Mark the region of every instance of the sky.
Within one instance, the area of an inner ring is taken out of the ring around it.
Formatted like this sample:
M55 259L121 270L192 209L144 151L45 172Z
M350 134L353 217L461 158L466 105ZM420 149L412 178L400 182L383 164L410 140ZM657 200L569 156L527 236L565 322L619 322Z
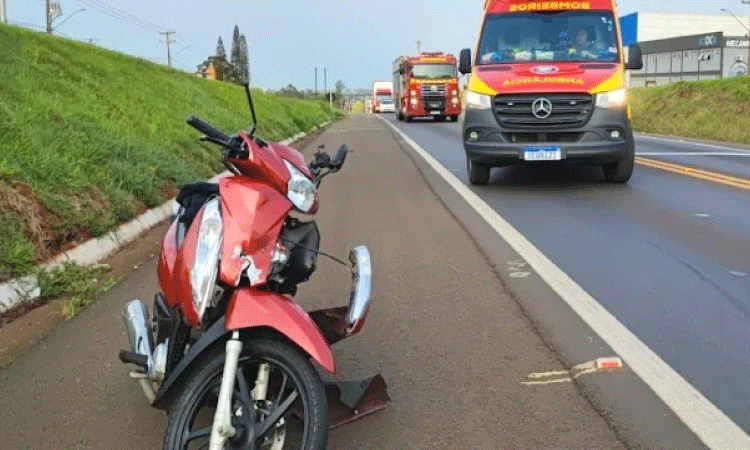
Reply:
M59 0L64 14L57 21L59 34L79 40L95 39L96 45L164 64L168 61L166 47L158 31L174 31L172 49L175 67L191 72L216 49L217 40L220 35L229 54L234 26L238 25L248 42L253 86L276 90L291 83L301 89L315 88L314 68L319 67L319 89L323 91L323 68L327 68L327 85L330 90L338 79L351 88L368 88L375 79L391 79L392 63L397 56L415 54L420 39L422 51L447 51L457 55L462 48L472 47L476 39L484 0L316 0L312 1L256 0L206 0L199 2L164 0ZM739 0L618 0L620 16L638 11L722 14L723 7L745 18L750 12L750 8ZM6 0L8 21L34 26L45 26L45 0ZM62 22L70 14L82 8L86 8Z

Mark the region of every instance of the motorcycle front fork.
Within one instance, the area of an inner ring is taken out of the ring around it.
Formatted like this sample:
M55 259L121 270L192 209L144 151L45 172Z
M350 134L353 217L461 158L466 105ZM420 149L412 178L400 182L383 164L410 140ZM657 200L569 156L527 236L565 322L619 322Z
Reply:
M239 338L239 332L235 331L226 345L226 355L216 412L215 412L210 441L209 450L222 450L227 439L236 436L236 429L232 427L231 422L232 413L231 408L238 363L243 346ZM259 365L255 386L253 390L252 395L254 401L262 401L266 400L270 371L270 364L264 363Z

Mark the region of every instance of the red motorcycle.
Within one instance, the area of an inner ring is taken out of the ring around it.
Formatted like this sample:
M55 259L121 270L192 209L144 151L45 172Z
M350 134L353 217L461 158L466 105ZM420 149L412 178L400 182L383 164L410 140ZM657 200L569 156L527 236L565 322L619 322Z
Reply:
M250 90L245 86L254 125L230 137L193 116L187 123L204 134L201 139L222 147L225 165L233 175L220 179L219 184L197 183L184 186L177 199L180 207L163 242L158 267L158 277L162 293L156 295L151 323L147 308L139 299L128 303L124 315L131 350L120 352L121 361L138 366L130 375L139 381L152 406L169 412L164 448L170 450L197 448L278 450L283 449L324 450L329 429L384 408L390 400L381 375L364 380L324 383L311 360L330 373L337 371L330 345L361 330L368 312L371 284L371 259L367 247L354 247L349 256L352 271L353 285L348 306L306 313L292 298L299 283L306 281L314 271L319 251L319 233L315 222L299 220L290 213L316 214L319 205L317 189L323 177L342 169L349 149L343 145L334 158L319 150L308 166L299 152L285 145L265 142L254 135L257 122Z

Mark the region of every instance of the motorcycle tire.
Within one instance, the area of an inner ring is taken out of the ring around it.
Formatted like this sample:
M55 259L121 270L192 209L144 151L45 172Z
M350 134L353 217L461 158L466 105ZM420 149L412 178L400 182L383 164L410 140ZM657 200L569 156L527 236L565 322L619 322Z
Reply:
M250 340L243 343L243 347L238 366L238 372L250 364L256 364L260 361L271 364L285 373L288 378L284 385L292 380L298 395L295 404L302 403L304 422L301 426L301 442L290 447L287 443L283 444L283 449L292 448L296 450L325 450L328 436L328 408L325 390L319 375L306 355L297 348L285 342L273 340ZM191 428L203 405L204 397L215 396L222 379L225 358L223 345L205 356L178 398L171 406L168 412L168 422L164 440L163 450L181 450L189 447L189 434L197 432ZM247 448L248 443L240 436L234 442L230 439L223 448ZM255 382L251 376L245 376L248 388L251 393ZM233 405L238 401L238 384L236 381ZM205 443L207 449L208 443L207 437Z

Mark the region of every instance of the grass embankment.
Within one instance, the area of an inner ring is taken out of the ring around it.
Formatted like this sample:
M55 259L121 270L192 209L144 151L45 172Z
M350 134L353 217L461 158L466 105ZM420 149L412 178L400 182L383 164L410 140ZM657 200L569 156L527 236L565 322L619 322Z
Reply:
M664 86L631 89L631 102L633 110L633 124L636 131L647 132L738 143L750 143L750 77L738 77L718 80L691 82L680 82Z
M99 235L172 197L179 185L211 176L222 168L218 148L198 141L199 133L185 125L185 119L193 113L225 130L233 131L248 126L249 114L243 89L233 85L205 80L142 60L88 45L0 24L0 281L29 271L33 265L76 243ZM330 119L336 114L324 102L295 100L261 92L253 92L260 123L258 135L271 140L282 140Z

